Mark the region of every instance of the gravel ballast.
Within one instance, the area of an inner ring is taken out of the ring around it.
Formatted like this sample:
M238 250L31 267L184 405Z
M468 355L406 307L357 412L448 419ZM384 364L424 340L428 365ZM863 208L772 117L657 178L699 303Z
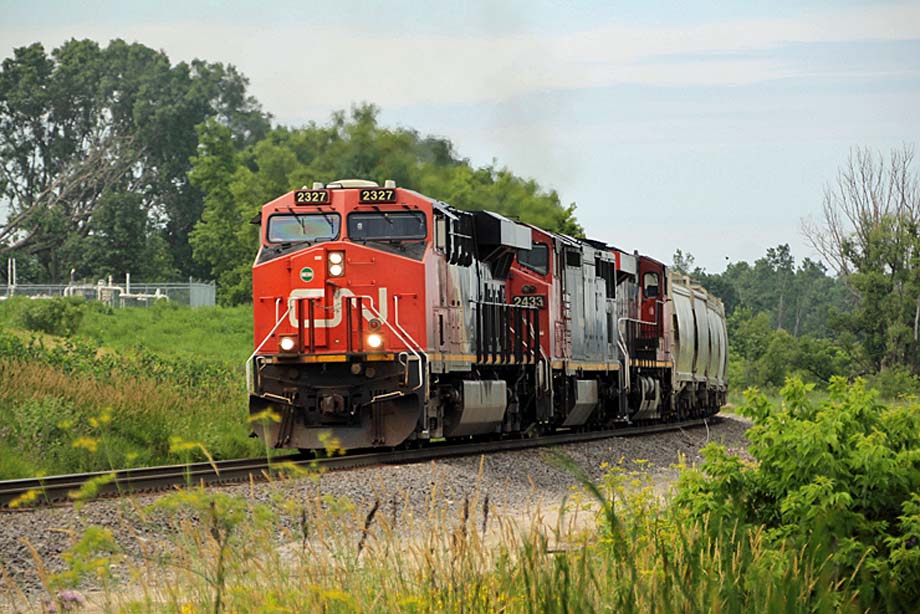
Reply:
M458 505L477 496L486 497L498 513L521 513L539 505L549 507L558 504L578 482L572 475L554 465L543 448L407 465L370 467L326 473L317 479L221 486L220 491L275 506L279 491L290 500L319 495L349 499L362 514L378 503L397 514L424 518L433 487L438 489L449 504ZM154 543L170 529L168 523L136 522L136 510L152 503L163 495L141 495L126 499L107 499L88 503L78 510L68 506L13 512L0 510L0 569L5 577L0 578L0 592L11 590L14 585L28 598L38 598L42 591L35 556L52 573L65 567L60 554L72 545L89 525L109 528L130 559L140 555L138 541ZM615 438L558 447L593 478L602 476L601 464L621 465L628 471L647 471L657 490L664 492L679 474L674 466L681 456L689 466L700 461L700 449L710 440L741 453L747 446L745 434L750 422L737 416L725 415L709 426L627 438Z

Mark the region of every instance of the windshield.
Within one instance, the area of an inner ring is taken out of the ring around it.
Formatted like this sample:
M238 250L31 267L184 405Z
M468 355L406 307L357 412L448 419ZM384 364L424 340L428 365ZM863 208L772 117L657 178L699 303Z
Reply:
M418 240L425 239L427 235L426 220L425 214L421 212L398 211L394 212L352 213L348 217L348 235L350 239L355 241L378 240Z
M341 219L338 213L311 213L309 214L287 214L273 215L269 218L267 234L268 241L274 243L311 242L319 242L333 240L339 237Z

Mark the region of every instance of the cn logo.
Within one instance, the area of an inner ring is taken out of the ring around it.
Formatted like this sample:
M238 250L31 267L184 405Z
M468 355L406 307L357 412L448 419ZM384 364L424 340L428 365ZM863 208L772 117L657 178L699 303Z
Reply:
M300 298L312 298L316 299L314 314L314 324L316 328L333 328L339 326L343 320L343 298L356 296L349 288L337 288L333 295L332 318L323 318L323 314L328 314L328 308L324 302L324 289L299 288L292 291L288 300L289 320L292 327L297 327L297 308L294 302ZM386 321L388 313L388 289L382 286L378 291L378 299L375 305L372 297L364 295L363 318L367 320L377 317L376 313L367 307L367 302L378 312L381 319ZM306 304L302 316L304 328L308 328L310 324L307 317Z

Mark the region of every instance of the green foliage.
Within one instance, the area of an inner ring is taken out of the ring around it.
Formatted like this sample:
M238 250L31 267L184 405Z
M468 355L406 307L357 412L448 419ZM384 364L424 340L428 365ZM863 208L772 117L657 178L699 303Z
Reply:
M871 368L866 349L857 336L848 331L854 316L852 295L841 280L828 276L824 266L806 258L797 267L787 244L767 249L767 254L750 265L746 262L730 263L722 274L710 274L695 266L693 256L677 250L673 257L675 270L691 276L724 300L726 308L729 343L729 379L733 387L761 386L773 389L781 387L787 376L794 375L823 386L834 376L855 376Z
M762 312L754 316L748 307L739 307L728 319L730 354L730 366L729 375L732 385L743 388L749 386L781 387L789 374L795 374L807 381L824 384L834 376L847 376L852 372L854 360L853 355L854 349L845 347L839 342L809 335L794 337L784 329L772 329L769 314Z
M125 353L139 352L201 364L214 364L242 373L243 364L253 349L252 311L250 306L188 308L161 301L151 307L108 310L88 310L77 333L98 343Z
M196 274L187 236L202 214L201 193L191 185L186 175L198 144L195 126L209 118L219 118L239 147L260 139L268 130L268 120L256 101L246 94L247 80L232 67L198 60L173 65L162 51L116 39L104 47L91 40L69 40L48 54L40 43L18 48L0 65L0 165L4 169L0 200L10 204L10 218L0 229L0 251L37 262L43 275L32 281L60 280L74 267L78 276L130 271L141 275Z
M58 473L205 459L199 450L190 455L170 452L170 441L173 436L200 442L220 458L236 458L260 452L257 442L247 437L243 363L252 350L251 310L241 307L191 309L164 303L151 308L112 309L93 301L83 304L83 317L75 336L65 339L4 332L3 328L19 325L25 310L40 302L18 297L0 303L0 407L4 408L5 423L0 428L0 477L27 477L41 472ZM114 416L103 426L99 421L104 415Z
M891 367L867 378L867 386L879 391L880 395L885 398L894 399L904 396L920 395L920 378L905 367Z
M847 163L841 166L835 181L825 189L823 208L824 216L820 225L806 226L805 231L812 244L844 281L856 300L856 309L839 325L858 338L863 347L868 370L876 372L899 365L908 367L920 376L920 207L920 169L914 165L915 153L913 146L906 144L891 150L887 158L865 147L852 149Z
M66 566L64 570L52 575L48 581L48 586L51 590L77 587L85 579L89 577L97 581L104 581L110 578L112 568L122 557L120 548L117 544L111 530L98 526L90 526L85 529L75 544L62 553L62 558ZM60 603L61 593L56 593L58 597L58 606L62 609L68 609L67 604Z
M840 314L850 312L852 308L851 299L842 281L828 275L825 266L806 257L797 265L787 243L768 249L765 256L756 260L752 265L744 261L729 263L723 273L714 274L694 266L694 257L677 249L673 257L674 269L697 280L723 300L727 316L731 316L739 309L749 317L767 314L769 328L785 330L795 337L806 335L821 338L835 336L838 331L833 328ZM738 323L743 318L735 318Z
M86 311L86 301L81 297L66 297L50 299L37 299L27 302L21 313L22 323L29 330L44 332L49 334L68 337L74 335L79 328Z
M189 560L194 562L196 573L206 580L213 590L212 611L216 613L222 612L228 576L238 569L242 561L263 554L259 544L248 541L239 529L246 525L250 531L273 527L274 515L267 506L260 504L249 504L240 498L221 493L207 492L203 490L185 490L163 497L147 509L152 512L165 511L171 515L191 513L196 518L193 525L179 521L180 530L175 532L175 546L181 550L185 550Z
M110 315L87 312L92 317L108 318L113 324L108 332L128 348L121 354L80 337L67 340L34 338L27 340L0 330L0 404L5 410L5 420L0 432L0 478L25 477L43 472L49 474L205 459L204 453L180 454L170 449L171 438L199 441L220 458L235 458L260 452L256 442L248 438L241 362L226 360L251 350L251 333L227 336L228 342L238 338L241 346L228 348L226 341L212 361L191 357L191 350L182 344L165 354L131 346L132 340L118 331L119 315L128 315L133 309ZM169 310L179 319L194 320L193 309ZM209 329L211 346L221 348L220 335ZM154 311L135 310L150 318ZM168 336L159 342L165 347L171 341Z
M311 124L301 129L276 128L260 141L239 152L228 129L214 120L199 127L200 152L193 159L189 179L205 194L205 209L190 238L196 261L217 276L221 303L230 305L251 299L251 260L258 246L258 230L247 222L259 213L261 205L288 191L316 181L328 182L343 178L394 179L400 184L464 209L477 210L487 209L552 230L580 236L582 230L574 218L574 203L564 207L555 191L545 192L535 181L519 178L507 169L490 166L476 169L455 154L450 141L422 136L411 130L382 128L377 122L378 109L370 104L353 107L348 118L343 111L335 114L328 125Z
M441 484L433 482L427 508L418 516L395 500L385 513L379 501L358 503L317 490L296 493L282 480L272 490L270 507L249 497L196 489L180 490L141 510L140 521L154 529L143 533L144 561L125 561L126 571L144 580L144 595L156 595L163 601L124 603L140 591L121 596L118 586L106 587L107 611L234 612L627 612L860 612L866 609L852 580L836 578L832 561L813 559L804 551L772 547L760 527L724 526L691 515L679 507L660 504L647 476L613 467L596 483L569 459L561 456L557 461L580 478L585 489L573 489L552 522L549 510L536 509L522 519L519 511L505 512L473 494L458 510ZM90 569L110 553L129 550L130 542L116 546L93 528L79 547ZM421 522L422 532L411 528Z
M142 194L136 193L108 193L100 198L89 224L90 235L86 237L70 236L63 250L73 256L72 265L78 271L102 278L108 275L122 275L128 271L137 279L172 279L178 274L164 236L159 232L150 215Z
M817 560L828 558L835 566L837 579L857 578L862 601L892 610L908 611L920 596L920 558L914 553L920 518L917 514L920 485L920 405L916 401L890 408L879 404L877 392L867 390L862 380L850 386L841 378L832 379L827 401L815 402L809 394L813 387L793 378L782 388L782 404L775 408L756 390L749 391L741 411L755 421L748 434L751 444L749 451L757 463L745 463L713 443L704 450L705 461L701 470L687 471L681 478L676 502L699 518L709 517L712 521L765 527L767 540L776 548L799 549Z
M859 296L859 304L851 316L843 321L844 326L862 340L871 366L875 370L902 365L910 366L915 373L920 373L920 348L916 335L916 320L920 305L920 229L915 221L899 221L892 215L880 219L868 229L868 239L860 252L854 245L850 253L854 271L847 276L847 282Z
M258 232L245 216L254 203L241 202L240 191L247 192L247 188L231 178L238 174L247 174L249 170L240 168L240 161L234 147L230 130L214 121L199 127L200 152L192 161L192 169L189 174L190 179L205 195L202 217L191 233L190 239L195 259L209 268L217 282L221 304L237 304L251 300L251 271L244 263L249 263L258 246Z

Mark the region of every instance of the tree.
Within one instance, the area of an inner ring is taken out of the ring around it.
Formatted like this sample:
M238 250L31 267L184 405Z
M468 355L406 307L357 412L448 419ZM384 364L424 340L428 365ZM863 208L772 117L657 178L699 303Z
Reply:
M685 253L680 249L676 249L672 257L672 262L671 269L680 274L689 276L701 272L700 268L695 266L695 257L689 252Z
M413 130L383 128L377 124L378 108L366 104L353 107L349 115L337 111L327 125L310 124L300 129L275 128L263 139L236 152L229 129L212 120L199 129L199 152L192 160L191 183L204 194L204 211L190 238L196 263L219 279L219 299L225 303L241 302L249 296L252 257L258 248L258 233L247 222L260 211L260 205L286 192L317 181L326 183L343 178L394 179L399 184L467 210L487 209L552 230L579 236L583 232L574 217L574 204L564 207L555 191L545 192L535 181L523 179L495 165L474 169L467 160L457 157L449 140L421 136Z
M152 225L150 217L140 194L119 192L104 195L94 210L89 223L90 232L86 238L74 241L69 239L59 250L67 260L73 263L75 270L92 271L98 276L132 274L134 278L150 280L167 278L177 275L172 268L172 259L164 238Z
M163 264L184 274L200 272L194 268L187 234L200 217L203 205L200 192L190 184L187 173L198 144L195 126L210 117L230 129L236 146L242 147L263 137L269 125L257 102L246 94L247 80L232 67L200 61L172 65L165 53L116 39L103 48L91 40L70 40L48 54L39 43L17 49L0 65L0 202L9 202L8 218L0 221L0 252L33 258L43 266L46 278L57 281L70 267L78 267L81 275L97 272L83 268L98 260L65 253L61 246L78 244L98 231L102 220L92 221L100 203L129 202L124 195L138 195L148 223L130 225L130 229L158 235L169 247L174 260ZM127 271L132 262L109 262L113 266ZM130 237L138 245L149 243L149 236Z
M231 130L213 120L199 127L200 153L192 160L192 169L189 174L190 180L205 194L203 215L189 236L195 259L210 268L210 275L217 279L222 302L229 303L239 303L249 299L249 271L244 269L240 264L251 261L257 242L257 235L252 231L244 212L247 208L245 200L240 198L236 190L241 186L236 174L245 175L249 171L240 165L238 155L233 144Z
M891 151L887 159L866 148L853 149L846 165L839 170L836 180L825 191L821 223L804 223L803 229L808 240L842 278L858 302L858 309L848 321L849 328L860 337L875 370L900 364L920 372L920 236L920 175L913 165L914 151L910 146Z

